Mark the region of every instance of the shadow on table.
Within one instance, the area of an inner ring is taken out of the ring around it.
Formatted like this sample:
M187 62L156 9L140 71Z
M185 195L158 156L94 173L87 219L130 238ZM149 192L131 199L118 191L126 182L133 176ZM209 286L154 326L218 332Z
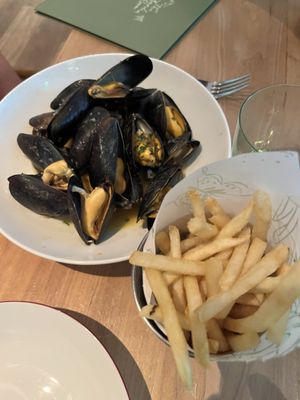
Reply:
M64 266L80 272L94 275L115 277L130 276L132 268L128 261L124 261L118 263L102 265L75 265L60 263Z
M279 387L275 384L266 376L260 373L252 373L248 370L251 364L242 363L219 363L218 366L222 376L220 392L209 397L207 400L230 400L234 399L253 400L288 400L283 394Z
M93 319L80 313L66 309L60 308L58 309L81 323L84 326L100 341L109 353L121 376L125 385L130 399L132 400L136 399L143 400L151 400L151 397L141 371L130 353L118 338L110 331L105 327Z

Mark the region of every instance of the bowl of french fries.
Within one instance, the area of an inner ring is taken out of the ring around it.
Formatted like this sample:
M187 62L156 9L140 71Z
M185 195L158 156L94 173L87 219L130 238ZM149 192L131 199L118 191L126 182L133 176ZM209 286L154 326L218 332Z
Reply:
M285 355L300 344L300 266L299 255L300 189L292 182L299 182L299 162L297 153L287 152L271 152L258 154L247 154L214 163L200 169L179 183L166 195L153 226L138 250L131 255L129 262L134 266L132 276L135 299L141 316L160 339L170 345L178 372L187 387L192 388L191 355L201 366L206 367L213 361L245 361L264 360Z

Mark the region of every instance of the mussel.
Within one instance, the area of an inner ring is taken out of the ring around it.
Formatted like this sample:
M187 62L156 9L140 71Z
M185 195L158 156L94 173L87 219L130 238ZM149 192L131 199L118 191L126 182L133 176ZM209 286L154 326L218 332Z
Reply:
M66 193L43 183L39 175L16 174L8 178L10 192L14 199L27 208L39 214L49 217L65 220L69 220L69 211L67 197Z
M128 95L131 88L133 88L143 81L152 71L153 67L151 60L147 56L141 55L135 55L127 58L114 66L92 84L88 90L90 96L97 99L103 99L122 98Z
M166 144L166 147L172 146L173 142L184 142L191 139L191 128L183 114L172 98L162 91L157 90L153 92L142 101L141 111L152 126L154 126L160 135L162 139Z
M53 110L57 110L58 109L76 92L78 88L82 88L83 87L87 89L94 83L94 79L81 79L73 82L65 88L54 98L50 104L50 106Z

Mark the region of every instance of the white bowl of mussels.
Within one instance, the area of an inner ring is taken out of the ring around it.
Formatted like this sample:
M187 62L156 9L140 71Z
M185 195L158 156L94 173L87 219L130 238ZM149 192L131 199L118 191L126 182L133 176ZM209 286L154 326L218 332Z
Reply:
M154 218L165 193L181 179L202 166L231 156L229 127L220 106L213 97L196 79L173 65L141 55L119 54L101 54L72 59L45 69L20 84L0 102L0 119L2 130L0 141L2 152L0 163L0 178L3 189L0 195L0 223L1 233L23 249L45 258L69 264L92 265L112 263L126 260L137 247Z

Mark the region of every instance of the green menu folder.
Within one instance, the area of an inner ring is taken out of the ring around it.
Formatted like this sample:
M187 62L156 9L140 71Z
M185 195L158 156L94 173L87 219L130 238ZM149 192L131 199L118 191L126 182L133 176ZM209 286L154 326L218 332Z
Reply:
M60 20L137 52L160 59L181 37L216 0L46 0L35 9L39 12Z

